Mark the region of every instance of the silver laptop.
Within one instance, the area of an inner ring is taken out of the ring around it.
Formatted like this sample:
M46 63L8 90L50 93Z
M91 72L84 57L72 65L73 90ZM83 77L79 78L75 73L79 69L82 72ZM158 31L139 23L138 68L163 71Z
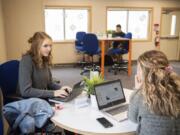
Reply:
M95 88L95 95L96 97L99 110L103 112L105 114L111 117L119 122L127 119L127 115L128 105L126 102L126 101L122 85L120 80L118 79L119 80L110 81L103 83L95 85L94 90Z

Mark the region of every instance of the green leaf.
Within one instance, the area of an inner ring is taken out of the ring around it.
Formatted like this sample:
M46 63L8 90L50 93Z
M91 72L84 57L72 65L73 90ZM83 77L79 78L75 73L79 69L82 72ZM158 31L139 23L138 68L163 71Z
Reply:
M99 74L99 76L95 76L91 79L87 78L88 77L83 77L83 79L85 82L87 89L85 89L87 92L87 94L94 94L94 86L95 84L99 84L105 81L104 80Z

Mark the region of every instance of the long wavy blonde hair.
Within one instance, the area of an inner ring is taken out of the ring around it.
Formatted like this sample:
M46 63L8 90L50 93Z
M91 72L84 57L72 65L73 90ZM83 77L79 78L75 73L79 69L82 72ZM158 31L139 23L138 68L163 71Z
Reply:
M145 102L150 110L156 114L166 116L175 117L175 118L179 116L180 114L180 77L170 68L168 60L164 53L160 52L161 51L151 50L153 51L148 51L142 54L138 59L138 63L142 69L143 79L142 93L144 97L145 101Z
M52 56L51 52L50 52L48 57L44 57L44 56L42 57L39 50L40 50L41 45L42 45L44 40L47 39L51 40L52 42L52 38L49 35L44 32L36 32L30 39L29 37L28 43L32 44L31 45L30 49L23 55L27 55L27 54L31 55L33 61L38 68L42 68L48 65L49 66L53 65L52 64Z

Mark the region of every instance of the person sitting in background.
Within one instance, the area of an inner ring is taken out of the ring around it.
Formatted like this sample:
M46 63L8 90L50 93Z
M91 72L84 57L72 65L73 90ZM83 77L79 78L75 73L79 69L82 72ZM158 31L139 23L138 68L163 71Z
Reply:
M164 53L159 51L153 50L152 51L148 51L139 56L137 63L137 73L135 76L135 88L137 89L132 96L130 100L128 115L128 118L132 121L138 124L137 134L140 135L180 135L180 77L174 72L173 72L172 68L169 64L168 60Z
M116 26L116 31L112 33L112 36L113 38L118 37L124 37L125 35L125 33L121 30L121 26L122 25L118 24ZM117 48L123 43L119 41L118 41L114 41L112 44L113 48Z
M108 55L110 55L115 63L115 60L118 64L121 60L122 62L122 56L118 54L112 54L113 50L119 48L120 49L124 49L123 46L123 44L127 41L114 41L113 43L112 41L112 46L113 47L109 48L108 53ZM112 37L114 38L119 37L124 37L125 35L125 33L121 30L121 26L122 25L118 24L116 26L116 31L112 33Z

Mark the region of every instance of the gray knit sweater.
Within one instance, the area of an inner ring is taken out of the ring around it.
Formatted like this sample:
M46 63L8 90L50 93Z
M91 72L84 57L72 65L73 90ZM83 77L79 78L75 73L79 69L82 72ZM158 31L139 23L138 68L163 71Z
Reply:
M20 94L24 97L38 97L42 98L53 97L53 95L54 95L52 90L51 87L53 85L51 72L48 66L45 68L40 69L36 67L36 66L32 60L31 56L29 55L25 55L24 57L23 55L21 62L20 60L19 73L19 86Z
M148 110L147 106L143 103L143 97L140 91L135 91L130 100L130 102L128 114L128 118L134 122L139 124L138 125L137 134L140 135L180 135L180 117L176 119L173 119L169 117L164 116L160 116L152 113Z

